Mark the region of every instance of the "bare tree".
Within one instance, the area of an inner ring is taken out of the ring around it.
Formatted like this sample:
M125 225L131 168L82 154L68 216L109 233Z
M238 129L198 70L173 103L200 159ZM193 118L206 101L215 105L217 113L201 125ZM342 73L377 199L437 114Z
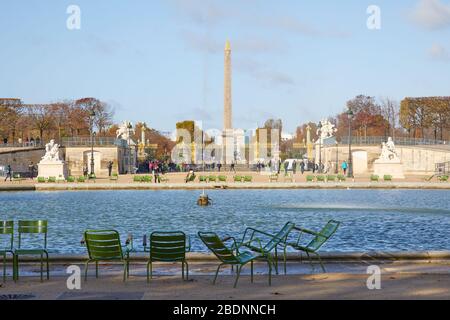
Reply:
M390 131L389 133L394 139L395 135L395 130L397 125L399 114L400 107L398 102L394 100L387 97L383 97L385 98L381 98L381 111L389 126L388 130Z

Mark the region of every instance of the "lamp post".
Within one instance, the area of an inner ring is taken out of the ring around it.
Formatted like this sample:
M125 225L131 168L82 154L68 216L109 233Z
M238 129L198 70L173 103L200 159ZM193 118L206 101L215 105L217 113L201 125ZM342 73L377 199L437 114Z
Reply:
M128 129L128 141L127 141L129 149L128 169L129 174L132 174L131 167L131 150L132 152L131 145L131 133L132 127L131 123L128 123L127 127Z
M335 174L338 174L339 172L339 165L338 150L338 141L335 142L336 150L336 161L335 170Z
M319 165L318 172L321 173L322 173L322 153L321 155L322 141L321 134L322 124L320 121L318 125L319 141Z
M351 147L352 141L352 121L354 114L350 108L349 109L347 113L347 114L349 122L349 132L348 136L349 140L349 149L348 168L348 178L353 178L353 168L352 149L352 145Z
M94 141L95 133L93 130L93 124L95 115L96 115L94 110L92 110L89 116L90 124L91 145L91 153L90 170L90 174L92 177L95 173L94 166L95 166L94 159Z

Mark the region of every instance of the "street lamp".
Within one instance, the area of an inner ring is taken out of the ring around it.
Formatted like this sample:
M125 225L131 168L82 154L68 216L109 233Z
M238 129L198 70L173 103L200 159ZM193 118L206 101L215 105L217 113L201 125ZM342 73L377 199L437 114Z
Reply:
M352 120L354 116L354 114L350 108L349 109L347 113L347 114L349 122L349 136L348 134L349 142L349 149L348 168L348 178L353 178L353 167L352 150L351 146L352 142Z
M318 125L317 124L319 136L319 165L318 172L321 173L322 173L322 159L321 155L322 141L321 134L322 124L320 121Z
M132 174L131 167L131 134L132 127L131 123L128 123L127 127L128 131L128 141L127 141L129 149L128 169L129 174Z
M96 134L95 133L93 130L93 126L94 120L95 115L96 115L94 110L92 110L89 116L90 124L91 145L91 158L90 165L91 171L90 169L90 174L92 177L95 173L94 166L95 166L94 161L94 138Z
M336 150L336 161L335 170L335 174L338 174L339 172L339 165L338 150L338 141L335 142Z

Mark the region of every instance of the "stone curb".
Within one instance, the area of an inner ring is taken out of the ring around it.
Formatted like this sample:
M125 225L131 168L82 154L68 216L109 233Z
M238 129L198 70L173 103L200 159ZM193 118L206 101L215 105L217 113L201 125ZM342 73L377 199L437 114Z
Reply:
M437 261L450 260L450 251L445 251L391 252L385 252L376 251L372 252L324 252L320 254L321 258L326 261L345 262L378 261L425 261ZM50 252L50 261L56 263L83 263L88 259L87 255L52 255ZM196 262L204 262L217 261L217 258L213 254L205 253L195 253L187 253L187 259ZM141 253L132 254L131 261L142 262L148 260L148 253ZM298 253L287 253L287 261L300 261L300 254ZM26 256L20 258L20 262L27 262L38 261L38 257L24 257ZM302 261L307 261L307 257L303 253ZM313 254L311 257L314 261L318 259Z

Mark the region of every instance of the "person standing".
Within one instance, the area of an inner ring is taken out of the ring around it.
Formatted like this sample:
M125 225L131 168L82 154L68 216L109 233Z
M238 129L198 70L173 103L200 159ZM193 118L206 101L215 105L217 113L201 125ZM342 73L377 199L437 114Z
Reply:
M108 176L111 177L112 175L113 162L111 161L109 161L107 166L108 170Z
M28 167L29 167L29 171L30 179L32 180L34 177L34 165L32 161L31 161Z
M286 161L284 162L284 166L285 176L286 176L288 175L289 163L290 162Z
M295 160L294 159L292 165L292 169L294 176L296 173L296 171L297 167L296 169L297 164Z
M348 165L346 161L345 160L342 164L341 168L342 168L344 174L345 176L348 168Z
M303 160L300 164L301 175L302 174L303 175L305 171L305 163Z
M84 177L87 177L88 175L88 166L86 162L83 167L83 173Z
M230 173L232 170L235 174L236 172L235 168L235 164L233 161L230 166Z
M9 176L10 181L12 181L12 170L10 165L9 164L6 168L6 176L4 181L8 181L7 180Z
M222 171L221 170L221 166L222 166L220 162L220 160L217 165L218 172Z

